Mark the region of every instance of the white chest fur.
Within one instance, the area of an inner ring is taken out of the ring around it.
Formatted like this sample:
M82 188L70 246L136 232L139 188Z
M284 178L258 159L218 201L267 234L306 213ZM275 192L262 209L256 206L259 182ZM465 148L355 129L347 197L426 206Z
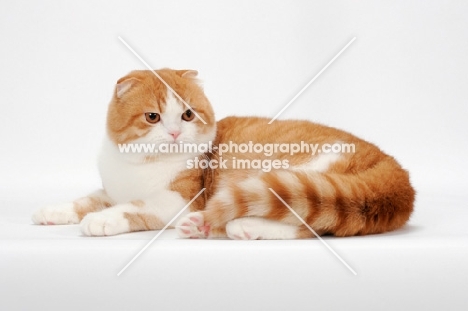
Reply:
M118 147L106 137L103 142L98 164L103 186L108 195L117 203L123 203L135 200L143 200L157 196L159 191L169 190L170 182L182 171L186 169L186 159L166 159L158 161L143 163L141 155L124 154L119 151Z

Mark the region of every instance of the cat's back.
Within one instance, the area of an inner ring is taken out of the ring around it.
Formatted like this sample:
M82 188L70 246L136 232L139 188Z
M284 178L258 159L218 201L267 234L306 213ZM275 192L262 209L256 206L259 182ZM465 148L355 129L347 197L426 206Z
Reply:
M288 143L303 141L320 143L332 141L336 140L357 142L362 140L344 131L331 127L305 120L276 120L269 125L270 119L259 117L243 117L231 116L220 120L217 124L217 142L222 143L228 141L242 142L255 141L261 142L272 141Z
M365 170L385 158L392 158L375 145L340 129L305 120L276 120L269 125L270 119L258 117L243 117L231 116L220 120L217 124L217 133L215 145L223 145L260 144L264 146L271 144L278 144L277 148L273 155L266 156L262 153L244 153L234 152L230 149L225 155L251 159L256 158L268 158L287 159L291 165L301 165L310 161L314 158L323 157L327 158L332 155L328 152L335 148L339 148L339 159L342 164L338 172L355 172ZM302 148L298 151L291 155L293 145ZM281 145L285 148L282 152ZM302 146L310 146L303 149Z

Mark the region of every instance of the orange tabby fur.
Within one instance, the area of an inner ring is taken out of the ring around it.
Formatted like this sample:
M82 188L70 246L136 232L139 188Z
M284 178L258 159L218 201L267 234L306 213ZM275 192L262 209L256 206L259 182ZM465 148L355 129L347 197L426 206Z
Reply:
M198 114L207 124L196 118L188 122L196 126L199 136L216 131L215 145L232 143L296 143L301 142L319 144L344 142L355 144L355 153L342 153L327 165L322 165L324 171L314 169L309 165L321 154L299 153L293 155L279 152L269 157L261 153L244 153L228 151L219 156L216 152L198 155L198 159L227 160L227 169L181 169L161 191L180 194L181 200L187 203L203 188L207 190L189 206L192 212L179 221L177 227L180 236L186 237L276 238L308 238L314 236L269 189L273 189L299 216L319 234L329 234L344 236L380 233L400 228L408 221L413 209L415 192L410 183L408 173L390 156L385 154L374 145L341 130L302 120L278 120L269 125L269 119L256 117L228 117L216 123L212 107L195 77L197 71L161 69L156 71ZM113 145L128 143L144 137L154 129L154 124L149 124L145 118L146 112L165 113L168 93L166 86L150 71L134 71L119 80L109 107L107 119L107 134ZM127 221L114 230L92 232L87 229L81 229L87 235L103 235L134 231L161 229L166 223L158 213L168 206L156 206L158 202L135 197L127 202L118 202L107 193L106 184L103 180L104 189L84 198L79 199L61 209L53 207L40 211L33 216L33 222L43 224L78 223L88 214L101 221L95 214L117 207L123 210L120 222ZM246 218L255 219L259 218L273 221L268 225L288 224L289 235L281 236L274 233L254 235L246 229L242 232L227 232L227 228L233 220ZM256 159L288 161L290 168L274 169L269 172L253 169L235 169L232 165L234 159L252 160ZM156 163L169 155L156 155L142 155L137 165ZM179 109L186 109L178 99Z
M214 196L208 201L206 209L203 213L205 224L211 226L222 236L227 223L234 218L249 216L257 216L289 223L300 227L299 237L309 237L314 236L284 205L271 191L258 192L258 188L252 189L251 184L243 185L242 181L254 175L264 189L271 188L291 207L319 234L333 234L337 236L346 236L379 233L397 229L406 223L412 213L415 193L409 181L409 175L393 158L383 153L375 146L340 130L304 121L293 120L277 121L268 126L269 119L252 117L248 118L229 117L218 122L217 143L232 141L245 144L250 140L261 143L281 142L290 143L301 141L319 143L347 142L355 145L356 153L345 154L324 173L307 171L275 170L267 173L263 172L228 170L219 170L211 193L215 193L222 187L230 191L232 202L227 202ZM282 153L276 158L288 158L293 165L303 164L313 158L307 154L291 155ZM223 157L250 158L268 158L262 154L235 154L223 154Z

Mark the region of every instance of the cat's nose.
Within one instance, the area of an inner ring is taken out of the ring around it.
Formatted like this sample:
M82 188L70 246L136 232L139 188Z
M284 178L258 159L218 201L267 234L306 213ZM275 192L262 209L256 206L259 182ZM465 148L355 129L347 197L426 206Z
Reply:
M177 137L182 133L179 131L172 131L168 133L172 136L174 140L178 138Z

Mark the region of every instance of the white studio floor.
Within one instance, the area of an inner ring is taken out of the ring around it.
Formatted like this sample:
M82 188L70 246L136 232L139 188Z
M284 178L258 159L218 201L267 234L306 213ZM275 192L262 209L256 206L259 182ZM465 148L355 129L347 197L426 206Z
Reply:
M413 218L404 229L390 233L371 236L343 238L325 237L325 241L358 273L356 277L317 239L285 241L182 240L176 237L174 230L167 230L156 240L118 277L118 272L156 235L157 231L132 233L113 237L95 238L81 236L78 225L66 226L36 226L31 223L29 212L37 208L33 200L42 202L38 191L33 197L13 198L20 196L5 195L8 199L0 201L0 267L2 298L0 302L0 310L26 310L46 308L50 310L92 310L96 309L133 310L151 305L160 310L298 310L302 309L337 310L463 310L467 304L468 274L466 268L468 257L468 213L466 205L467 196L448 196L441 193L419 192ZM64 191L58 197L68 196Z

